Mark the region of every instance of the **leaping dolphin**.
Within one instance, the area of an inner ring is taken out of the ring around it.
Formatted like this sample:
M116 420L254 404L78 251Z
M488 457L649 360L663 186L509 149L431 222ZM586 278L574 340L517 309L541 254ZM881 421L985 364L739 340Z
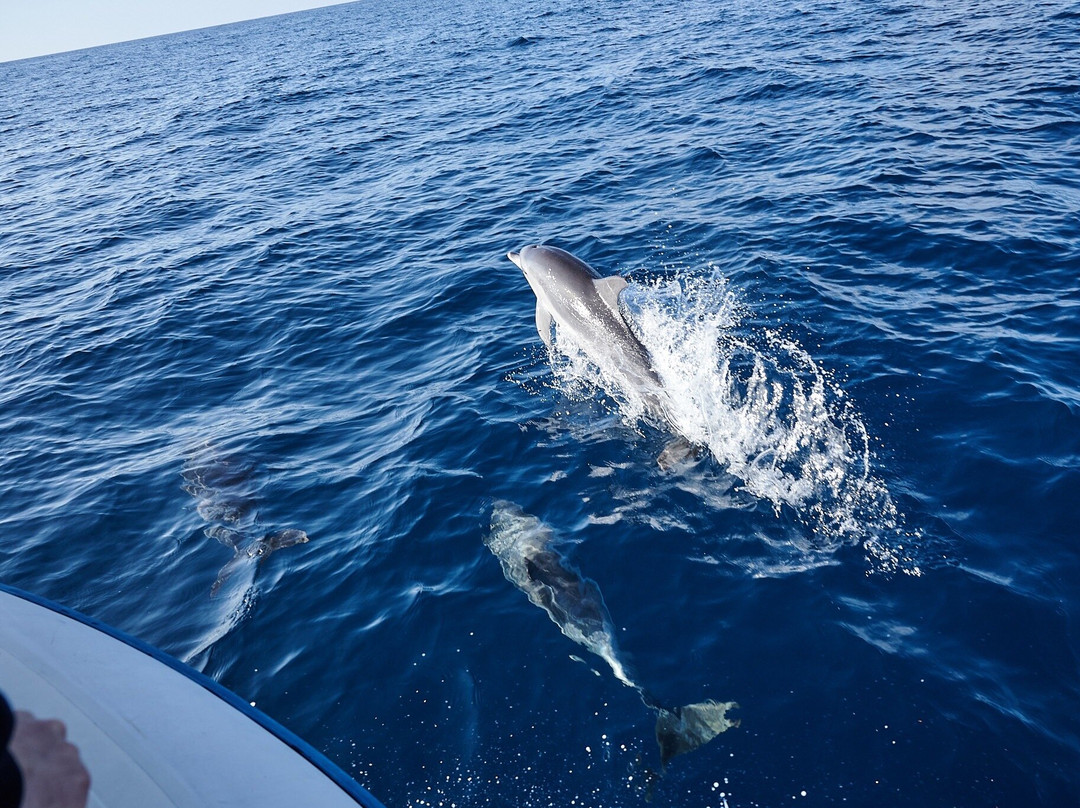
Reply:
M638 398L650 413L670 425L662 382L652 367L647 349L630 329L621 311L620 295L629 283L619 275L603 276L579 258L560 248L544 245L525 246L517 252L509 252L507 256L523 273L536 297L535 321L540 337L549 349L553 346L552 331L554 325L568 332L571 339L599 368L605 376L614 380L623 391ZM685 438L679 436L664 449L657 461L665 469L696 451Z
M661 757L661 773L671 758L698 748L729 728L740 724L739 719L727 718L727 712L739 706L735 703L710 700L674 708L663 707L640 685L634 681L617 655L614 627L597 584L570 567L552 547L554 533L541 521L508 501L496 501L492 512L490 531L484 542L499 560L505 577L525 593L533 604L543 609L564 634L604 660L619 681L637 691L645 705L657 712L656 735Z

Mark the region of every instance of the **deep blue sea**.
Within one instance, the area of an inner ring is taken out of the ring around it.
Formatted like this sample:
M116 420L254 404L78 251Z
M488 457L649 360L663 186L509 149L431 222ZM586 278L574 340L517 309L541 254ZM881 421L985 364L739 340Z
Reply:
M1077 806L1080 795L1080 14L1073 2L782 2L477 0L446 6L367 2L0 65L0 580L83 611L193 664L312 743L390 806L782 806ZM506 251L552 243L627 281L635 326L671 398L671 421L657 421L559 332L549 353L534 326L535 297ZM661 778L653 712L602 658L568 636L508 577L489 544L497 523L547 536L565 572L602 592L619 660L659 703L737 702L741 725L670 761ZM701 451L667 471L655 462L675 431L691 437ZM260 539L289 528L310 538L249 559Z

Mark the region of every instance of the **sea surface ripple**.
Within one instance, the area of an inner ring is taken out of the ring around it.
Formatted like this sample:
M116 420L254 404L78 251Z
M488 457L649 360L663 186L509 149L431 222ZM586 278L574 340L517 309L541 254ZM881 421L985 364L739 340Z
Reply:
M563 634L505 578L486 544L494 501L508 501L549 528L562 558L601 590L622 657L662 702L738 701L742 724L670 764L651 792L656 803L693 806L860 805L1078 805L1080 796L1080 216L1080 13L1068 2L906 2L470 2L441 9L394 0L355 4L0 65L0 580L75 607L192 663L314 744L389 805L637 806L658 759L649 711L601 663ZM550 356L535 333L532 293L506 251L551 242L630 280L634 324L674 394L676 426L709 451L667 473L654 462L671 436L564 339ZM220 540L234 530L244 543L291 528L311 538L245 564Z

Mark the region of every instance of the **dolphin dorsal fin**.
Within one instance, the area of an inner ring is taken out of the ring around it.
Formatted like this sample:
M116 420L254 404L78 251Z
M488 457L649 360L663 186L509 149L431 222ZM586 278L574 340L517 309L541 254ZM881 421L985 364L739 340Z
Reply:
M620 292L627 287L628 283L622 276L616 275L595 279L594 285L601 298L613 313L621 318L620 310L618 300Z
M537 329L540 336L547 348L551 350L552 344L552 317L550 313L538 299L537 301L535 319Z

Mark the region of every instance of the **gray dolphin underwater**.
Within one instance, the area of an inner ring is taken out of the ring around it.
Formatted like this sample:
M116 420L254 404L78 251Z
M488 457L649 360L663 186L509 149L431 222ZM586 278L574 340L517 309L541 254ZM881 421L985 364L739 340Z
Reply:
M196 511L208 523L203 532L209 538L213 538L233 550L234 555L221 569L211 589L211 597L216 596L227 579L239 568L262 559L273 551L309 541L308 535L302 530L291 528L264 532L259 522L252 481L253 475L250 465L227 459L208 456L189 460L182 469L183 489L196 499Z
M536 297L535 323L540 336L549 349L553 347L552 330L554 325L569 332L571 338L603 372L622 387L640 397L651 414L672 426L667 411L662 381L652 367L648 351L628 325L619 298L629 283L619 275L602 276L585 262L563 249L545 245L533 245L506 254L508 258L520 268ZM661 453L658 462L664 469L697 452L683 436L677 436Z
M552 546L554 538L551 529L540 520L508 501L496 501L493 508L490 530L484 542L499 561L505 577L527 595L532 603L544 610L565 636L583 646L606 662L618 680L637 691L645 705L657 713L656 736L661 758L661 773L673 757L696 749L728 729L739 725L739 718L728 718L727 713L739 706L734 702L707 701L673 708L662 706L640 685L633 680L617 654L614 627L598 586L572 568Z

